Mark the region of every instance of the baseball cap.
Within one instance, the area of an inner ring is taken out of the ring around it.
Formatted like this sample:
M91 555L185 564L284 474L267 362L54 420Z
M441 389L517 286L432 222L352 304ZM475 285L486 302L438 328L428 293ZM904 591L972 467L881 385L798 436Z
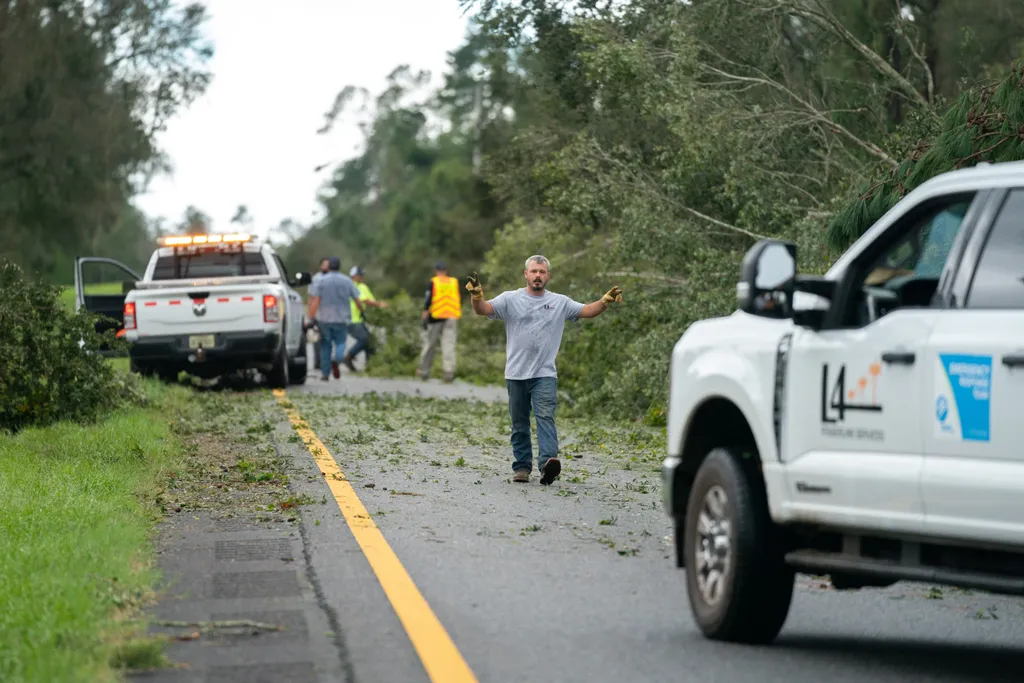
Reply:
M444 260L438 260L435 264L435 270L442 270L446 269L446 264Z
M351 277L364 275L363 270L360 266L353 266L350 270L349 275Z
M340 270L340 258L335 256L328 258L328 266L329 270L336 271Z

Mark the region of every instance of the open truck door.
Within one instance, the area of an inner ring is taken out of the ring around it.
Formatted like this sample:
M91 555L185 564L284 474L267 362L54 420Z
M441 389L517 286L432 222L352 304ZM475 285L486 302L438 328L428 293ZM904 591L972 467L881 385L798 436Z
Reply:
M96 322L96 330L101 333L111 329L119 331L123 328L123 309L127 295L141 278L136 272L122 263L113 259L102 257L78 257L75 262L74 282L75 286L75 311L83 309L102 317Z

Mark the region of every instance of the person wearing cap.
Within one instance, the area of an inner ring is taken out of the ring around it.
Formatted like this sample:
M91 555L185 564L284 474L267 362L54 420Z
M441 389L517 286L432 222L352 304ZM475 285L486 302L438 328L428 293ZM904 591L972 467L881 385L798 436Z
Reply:
M374 351L370 347L370 334L365 322L364 315L357 305L357 301L361 302L363 306L386 308L386 302L376 300L365 281L364 270L359 266L352 266L349 275L354 282L360 294L358 298L351 301L351 323L348 327L348 334L355 338L356 342L345 355L342 362L352 371L357 371L352 360L361 352L365 352L367 361Z
M351 320L351 308L350 301L354 301L359 311L363 312L363 304L359 299L360 293L352 279L340 272L340 258L331 256L328 260L328 271L310 283L307 319L316 321L322 340L320 353L322 381L328 381L331 371L335 378L340 378L340 370L337 362L332 362L332 351L336 351L336 356L343 356L347 337L347 328Z
M435 273L426 290L425 302L421 317L423 322L422 347L419 365L416 372L418 378L425 380L429 377L437 347L441 343L443 375L445 383L453 382L456 368L456 324L461 315L461 300L458 279L448 276L446 262L439 261L434 265Z

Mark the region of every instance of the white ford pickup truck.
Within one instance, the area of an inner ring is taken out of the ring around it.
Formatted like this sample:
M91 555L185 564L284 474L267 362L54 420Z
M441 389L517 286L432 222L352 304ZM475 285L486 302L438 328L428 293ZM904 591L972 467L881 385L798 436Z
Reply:
M279 256L269 244L261 244L245 233L170 236L162 238L162 246L155 250L142 277L118 261L99 257L78 257L75 266L76 308L83 308L108 318L107 326L121 325L124 338L131 343L131 365L134 371L171 380L182 370L199 377L212 378L237 370L254 368L263 372L274 388L306 382L306 353L303 300L295 288L310 284L310 274L301 272L290 278ZM87 294L83 271L93 264L120 271L126 293Z
M738 288L739 310L728 316L696 322L686 330L671 352L668 454L662 467L664 504L675 525L676 565L685 569L691 612L706 637L737 642L771 643L786 622L797 572L829 575L836 590L887 585L906 580L975 588L1003 594L1024 594L1024 162L982 165L937 176L906 195L841 256L823 277L799 276L795 271L795 245L765 239L753 246L743 260Z

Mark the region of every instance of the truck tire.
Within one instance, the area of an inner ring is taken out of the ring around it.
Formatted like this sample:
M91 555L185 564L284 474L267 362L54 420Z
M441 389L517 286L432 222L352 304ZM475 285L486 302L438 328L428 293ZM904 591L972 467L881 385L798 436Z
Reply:
M132 373L138 374L144 377L150 377L154 375L154 370L152 366L140 363L134 358L130 357L129 360L129 371Z
M305 384L308 372L307 346L305 336L303 336L296 355L290 363L289 372L289 380L292 385L300 385Z
M689 601L694 618L704 635L710 639L751 644L768 644L776 638L787 617L794 588L795 572L784 563L784 548L777 528L770 518L764 486L754 459L744 460L736 448L715 448L707 456L696 473L686 512L684 540L684 557Z
M286 389L289 383L289 363L286 346L283 340L277 357L267 376L268 382L272 389Z

